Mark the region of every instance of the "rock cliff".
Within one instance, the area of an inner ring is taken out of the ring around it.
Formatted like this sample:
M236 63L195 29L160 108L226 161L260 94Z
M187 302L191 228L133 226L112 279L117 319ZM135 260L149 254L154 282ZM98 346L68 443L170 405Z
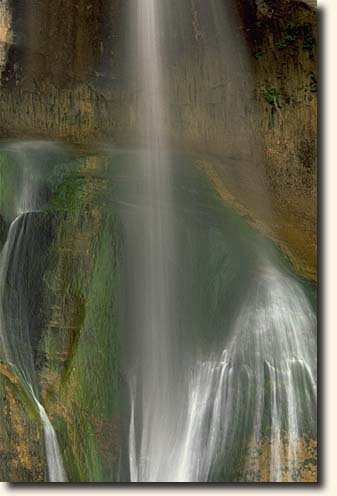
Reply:
M316 277L316 210L317 60L317 29L314 2L262 0L235 0L226 3L226 13L221 1L208 3L201 0L173 0L163 3L167 91L167 131L174 146L208 157L224 185L284 248L299 270L312 278ZM129 52L135 28L130 21L131 0L102 0L67 2L60 0L10 1L4 3L0 33L3 53L0 94L0 133L3 138L41 137L61 139L78 143L109 141L118 145L139 143L138 131L143 114L139 99L139 86L133 68L135 54ZM270 209L258 199L268 191Z

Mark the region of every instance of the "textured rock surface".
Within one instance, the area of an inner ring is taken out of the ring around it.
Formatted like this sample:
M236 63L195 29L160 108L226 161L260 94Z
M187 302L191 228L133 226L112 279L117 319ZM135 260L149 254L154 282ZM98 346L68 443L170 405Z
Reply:
M28 283L28 303L29 336L34 352L34 359L40 398L57 433L60 448L66 464L68 477L72 481L115 482L120 460L121 420L117 413L120 375L118 357L118 299L119 291L118 274L121 257L121 231L116 217L100 207L107 183L104 175L106 164L95 156L87 156L65 166L61 161L53 173L48 192L49 204L45 211L32 214L29 250L21 260L19 275ZM0 476L2 481L21 482L47 482L44 439L40 418L12 368L0 360ZM15 301L13 294L16 288L9 285L6 292L9 299ZM4 166L0 161L0 185L4 177L1 173ZM0 219L0 230L7 227Z
M226 16L203 0L174 0L168 2L163 36L168 37L167 72L167 100L171 103L167 113L167 129L174 146L205 155L215 156L214 166L225 184L286 248L299 269L311 277L316 278L316 135L317 131L316 14L308 2L265 0L233 1L233 11ZM138 143L137 131L143 114L139 101L139 86L126 47L134 32L134 27L126 22L128 10L132 8L131 0L66 2L59 0L35 0L30 8L24 0L10 3L12 41L2 73L0 93L0 134L5 138L14 136L58 138L76 142L107 141L119 144ZM259 198L265 189L269 191L271 207L267 212L259 210ZM233 167L237 176L234 187L228 179L233 173Z

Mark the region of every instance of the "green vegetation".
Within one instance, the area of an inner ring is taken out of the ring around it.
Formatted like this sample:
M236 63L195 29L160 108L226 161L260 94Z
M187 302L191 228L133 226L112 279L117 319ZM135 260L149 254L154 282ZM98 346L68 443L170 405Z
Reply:
M52 210L72 211L78 209L80 199L82 184L82 180L79 174L79 169L81 162L79 159L71 162L61 164L55 167L48 180L51 197L49 203L48 208Z
M280 98L281 96L281 91L276 88L271 86L263 89L262 90L262 95L266 102L273 106L279 105Z
M304 33L303 48L306 50L311 51L313 50L314 42L313 36L311 31L311 27L309 25L305 25L307 26L304 26Z
M18 173L16 165L10 158L6 151L0 150L0 209L1 215L4 219L8 220L10 218L10 214L13 201L13 199L17 193L18 185Z
M314 39L312 33L312 29L310 24L299 24L289 23L286 29L283 34L282 38L276 43L277 48L281 49L294 48L299 48L301 47L305 50L312 51L314 46Z
M317 93L318 89L318 83L316 75L313 73L311 73L310 76L310 85L309 83L310 91L313 93Z
M299 27L294 24L289 24L286 29L281 40L278 42L276 44L279 49L284 49L286 48L295 46L295 44L297 40L299 32Z
M255 53L255 58L258 60L263 57L264 53L261 51Z
M51 255L52 265L47 277L51 293L56 297L54 315L51 315L52 325L45 333L45 337L41 345L48 357L48 368L41 372L49 385L46 389L46 408L57 430L69 478L73 481L117 481L119 476L121 433L123 429L119 426L121 415L119 330L121 245L122 236L118 220L110 208L106 211L103 200L105 194L104 181L96 180L97 176L101 177L103 160L97 160L91 156L56 166L48 181L50 196L47 209L60 220Z
M47 179L48 201L48 219L55 219L52 235L52 249L48 255L49 267L45 276L48 289L45 295L49 312L38 351L45 356L38 374L42 402L55 428L69 478L73 482L119 482L125 427L127 401L124 396L126 389L121 371L120 315L123 280L123 232L115 209L123 183L116 181L116 177L139 170L133 156L122 156L108 162L104 156L92 160L90 156L54 166ZM196 172L195 163L177 158L179 173L174 176L177 205L188 207L192 204L197 208L182 208L179 220L179 237L182 241L183 266L197 283L189 285L197 291L193 298L200 303L188 315L197 323L193 328L193 341L201 340L205 350L221 337L225 323L236 316L236 296L242 289L242 277L247 273L258 250L250 250L253 245L264 246L264 251L272 253L276 251L272 242L253 228L233 209L225 207L209 178ZM232 459L232 468L225 467L227 475L231 471L231 480L235 480L237 469L240 465L241 447L247 440L244 434L248 429L244 426ZM278 105L282 93L277 88L269 86L261 91L269 105ZM14 392L24 407L31 410L30 422L37 424L33 405L26 405L24 392ZM33 440L33 446L39 453L44 467L43 437ZM287 264L279 252L276 257L281 265ZM200 216L200 197L202 192L202 211L208 215ZM199 294L197 281L205 281ZM195 240L205 245L195 250ZM11 174L7 164L0 171ZM181 280L181 288L186 282L185 275ZM229 306L223 306L224 294Z
M102 227L97 244L92 255L95 261L95 265L89 285L84 281L78 282L82 287L82 292L85 296L85 306L81 312L81 321L80 328L75 334L75 341L66 361L66 380L62 387L63 402L69 410L72 420L67 426L68 438L66 445L66 460L75 464L79 473L79 480L104 481L113 480L115 470L118 465L118 446L112 446L109 452L109 474L104 469L104 444L109 441L116 426L113 419L118 419L119 401L119 359L120 355L119 344L119 299L120 283L119 279L120 237L118 225L112 217L107 217ZM74 440L76 436L76 442L69 442L69 438Z

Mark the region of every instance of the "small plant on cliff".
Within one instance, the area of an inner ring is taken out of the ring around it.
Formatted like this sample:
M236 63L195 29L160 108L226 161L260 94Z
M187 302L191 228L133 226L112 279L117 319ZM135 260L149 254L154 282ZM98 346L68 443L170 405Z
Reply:
M312 32L311 24L298 24L290 23L284 32L282 38L275 44L279 49L294 48L299 48L298 42L303 41L302 47L306 50L312 51L314 43Z
M294 24L289 24L286 29L285 33L280 41L276 43L276 46L280 49L284 49L289 47L294 46L298 36L299 26L298 26Z
M262 95L266 102L269 104L274 106L279 105L279 98L280 100L281 93L277 88L273 87L269 87L262 89Z
M255 57L258 61L264 54L264 53L260 51L261 52L257 52L255 53Z
M303 28L304 30L303 49L311 51L313 50L314 40L312 34L310 25L305 25Z
M316 75L312 72L310 75L310 84L309 82L310 91L313 93L317 93L318 89L318 83Z

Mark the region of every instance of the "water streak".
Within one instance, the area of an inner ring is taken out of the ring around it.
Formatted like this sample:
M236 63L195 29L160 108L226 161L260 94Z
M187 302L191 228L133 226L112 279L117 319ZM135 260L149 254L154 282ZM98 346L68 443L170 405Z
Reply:
M49 481L54 482L66 482L67 479L55 431L44 408L38 398L38 388L31 341L31 331L28 319L28 304L25 293L25 289L21 275L22 268L27 257L32 257L32 251L34 247L30 246L30 236L32 212L21 213L23 209L29 205L32 210L39 208L36 188L33 182L34 174L28 169L21 172L24 179L32 179L26 183L22 183L23 193L16 203L16 210L19 215L11 223L7 237L0 256L0 335L3 357L14 373L18 378L23 389L29 397L38 412L43 426ZM8 280L14 286L8 295ZM12 311L12 315L8 317L9 307ZM19 146L21 157L24 152ZM25 168L30 164L24 163Z
M130 464L131 478L133 482L159 480L163 473L163 461L161 454L165 449L173 428L172 417L169 413L172 409L172 385L176 371L172 367L175 344L174 332L175 328L174 265L175 250L170 173L170 160L165 134L165 110L164 87L160 49L159 30L160 25L158 4L156 0L137 0L136 11L138 35L138 70L141 92L140 105L143 110L144 127L141 133L145 149L142 155L144 208L138 214L135 222L137 262L134 267L134 285L132 298L135 302L131 325L138 338L134 335L131 339L137 343L136 373L138 380L130 379L135 385L131 387L132 415L130 429ZM141 427L138 433L139 421L141 417Z
M242 475L253 469L258 474L260 461L252 447L262 447L267 438L270 448L269 475L271 481L296 481L302 438L307 435L314 440L316 435L316 341L315 336L316 318L303 291L293 279L273 269L266 269L250 289L249 295L243 303L227 346L219 358L214 355L207 360L199 361L190 372L186 393L185 418L178 432L176 444L168 459L168 479L174 482L204 482L214 478L230 476L236 452L245 454Z
M182 353L178 345L179 323L175 293L177 257L175 241L175 216L173 204L169 153L165 130L167 115L162 57L160 49L161 3L157 0L137 0L138 58L137 68L141 86L139 103L143 111L143 140L147 148L143 155L143 208L133 209L127 230L127 245L130 275L129 301L132 308L129 325L133 333L130 339L134 346L130 379L131 412L129 434L130 477L132 482L202 482L241 479L259 480L262 469L262 450L266 444L269 454L266 461L269 481L297 480L302 439L306 436L316 439L316 318L302 288L292 277L273 267L266 253L257 253L253 277L246 276L249 287L243 289L237 315L230 329L223 329L222 353L213 353L207 357L201 350L198 358Z

